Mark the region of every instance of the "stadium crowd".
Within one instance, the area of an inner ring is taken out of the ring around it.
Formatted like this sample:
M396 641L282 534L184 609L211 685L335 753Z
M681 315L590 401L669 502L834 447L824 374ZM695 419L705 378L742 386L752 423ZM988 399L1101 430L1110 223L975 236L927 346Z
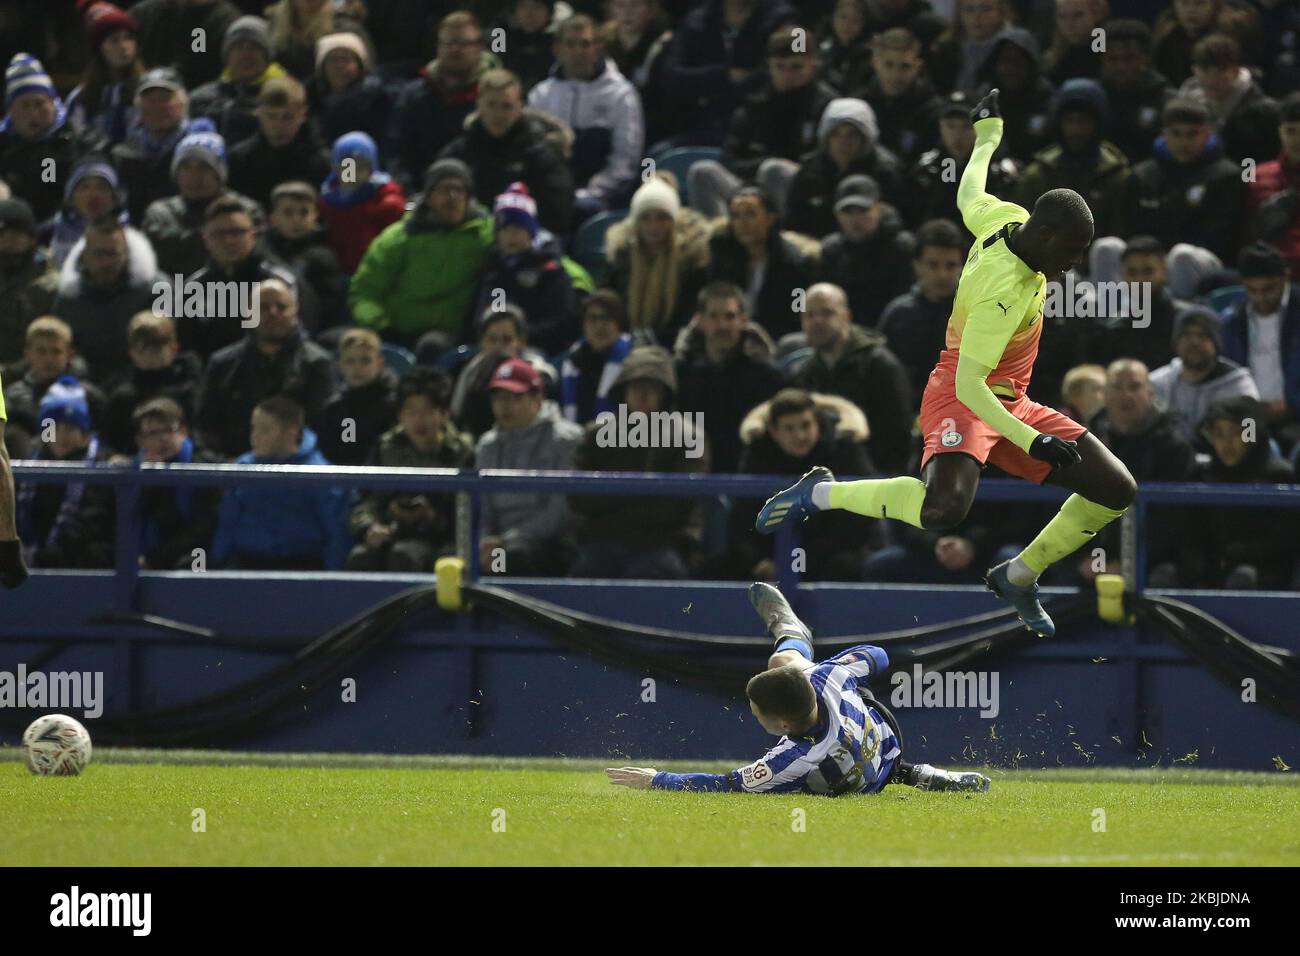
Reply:
M5 118L0 123L0 364L12 457L77 461L270 462L797 475L817 463L856 476L914 473L921 446L914 424L972 238L956 214L956 186L974 144L970 108L990 87L1000 88L1006 134L988 179L991 193L1027 206L1057 186L1082 192L1094 212L1097 237L1068 306L1048 315L1029 395L1085 423L1141 481L1293 482L1300 448L1300 7L1285 0L487 0L469 4L427 0L137 0L10 0L0 11ZM448 494L349 494L325 484L313 492L150 488L142 497L141 567L187 568L202 547L209 567L426 571L454 545L454 503ZM771 542L752 531L757 502L496 494L485 499L481 548L485 571L651 578L772 578ZM807 578L976 584L989 563L1018 552L1046 516L1038 507L979 502L961 526L941 535L846 515L815 515L805 527ZM1300 511L1160 507L1149 522L1153 585L1300 589ZM30 565L45 568L112 566L114 500L107 485L18 483L18 525ZM678 448L603 440L599 415L683 412ZM1046 584L1084 580L1101 570L1091 550L1045 577ZM1141 283L1143 309L1105 309L1105 284ZM1115 560L1118 530L1099 542Z

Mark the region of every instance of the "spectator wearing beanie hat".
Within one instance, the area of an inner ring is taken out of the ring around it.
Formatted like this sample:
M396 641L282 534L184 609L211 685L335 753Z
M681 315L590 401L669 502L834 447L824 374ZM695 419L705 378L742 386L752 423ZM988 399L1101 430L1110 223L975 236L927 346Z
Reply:
M187 89L195 89L217 78L222 70L221 60L214 55L216 42L240 16L239 6L229 0L210 0L198 2L191 0L139 0L130 10L138 23L143 62L148 64L173 66L179 72ZM206 37L206 45L196 50L193 39L197 34Z
M366 14L365 6L358 0L330 0L326 2L304 3L300 0L281 0L265 8L273 56L292 75L305 83L311 76L316 64L316 48L319 41L330 35L338 35L342 31L351 31L366 43L370 41L362 22Z
M150 203L140 227L154 246L160 271L169 276L190 274L202 266L208 258L201 234L208 206L217 198L228 195L236 197L246 204L259 228L264 219L263 210L254 200L226 188L227 172L225 139L211 129L211 121L205 118L192 122L190 130L177 145L171 162L171 177L177 193Z
M1249 369L1221 355L1222 348L1221 323L1218 315L1208 307L1191 306L1178 317L1173 337L1174 357L1170 363L1152 371L1149 378L1155 401L1170 412L1175 428L1181 436L1201 449L1208 447L1196 429L1211 403L1220 399L1242 396L1258 399L1258 390Z
M609 290L599 290L585 301L581 307L582 335L564 354L560 366L560 400L561 412L567 420L584 425L603 412L612 411L611 390L633 345L633 339L627 332L627 313L617 294Z
M87 222L109 212L118 211L121 221L126 222L127 216L117 172L102 155L90 154L80 159L67 180L64 205L52 220L42 226L42 233L47 237L52 261L61 268L72 247L83 236Z
M405 212L406 196L400 185L382 170L377 147L371 135L358 130L341 135L334 143L331 153L331 170L322 183L318 210L330 244L343 270L349 275L355 273L366 251L382 231L402 218Z
M217 129L228 142L235 143L252 136L258 129L256 114L260 89L268 80L289 75L281 65L273 61L269 27L265 20L256 16L242 16L229 26L222 40L221 53L224 66L220 76L194 90L191 99L191 115L211 117Z
M29 204L22 199L12 198L0 201L0 364L18 363L24 351L26 327L35 319L51 311L58 284L58 272L38 244L36 222ZM23 373L10 365L3 374L11 379Z
M312 113L326 142L332 142L352 131L364 132L377 142L385 140L392 108L392 100L380 77L374 74L369 48L362 38L354 33L344 32L323 36L316 45L315 72L306 84Z
M842 98L832 101L821 118L818 127L818 148L800 167L790 184L785 206L784 228L820 239L835 231L837 227L834 204L837 186L847 177L857 175L869 176L878 184L886 201L896 206L903 195L898 187L904 171L901 160L892 152L879 144L876 116L870 105L859 99Z
M351 283L349 300L356 323L377 330L385 339L416 348L421 338L430 333L441 339L442 348L457 343L476 300L479 282L493 239L493 219L473 199L474 176L465 162L446 158L433 163L426 172L423 190L415 197L412 211L382 231L365 253Z
M1275 436L1286 454L1300 442L1300 352L1300 291L1290 278L1286 259L1278 249L1266 243L1256 242L1244 248L1238 257L1237 266L1248 295L1227 310L1222 325L1223 356L1249 369L1257 387L1263 410Z
M658 176L640 186L632 197L629 216L611 227L605 239L606 272L600 284L615 291L626 304L630 332L638 344L658 344L671 349L679 332L691 319L699 291L705 285L709 264L708 226L703 216L691 208L683 208L675 186Z
M38 221L47 220L57 212L63 200L63 185L60 177L49 177L48 169L69 170L82 151L83 143L68 123L66 109L51 80L39 60L27 53L13 55L5 74L5 115L0 124L0 179L6 181L13 195L29 202Z
M20 482L16 490L16 524L29 566L46 568L104 568L112 566L114 513L112 489L105 485L89 485L84 483L48 484ZM86 391L75 376L66 375L53 382L41 400L39 420L54 422L54 441L34 442L30 455L37 460L100 463L108 458L108 449L99 442L90 414Z
M94 136L110 146L120 143L126 138L133 115L134 99L138 81L145 71L138 40L138 23L130 14L113 4L99 1L84 5L83 22L90 46L90 54L80 83L69 96L66 104L70 122L76 130L93 130Z
M519 306L527 316L530 344L549 356L556 355L572 344L579 334L575 312L575 292L563 262L560 245L553 235L541 229L537 217L537 205L523 183L514 183L495 201L495 247L488 257L480 283L476 314L499 303L501 295L505 302Z

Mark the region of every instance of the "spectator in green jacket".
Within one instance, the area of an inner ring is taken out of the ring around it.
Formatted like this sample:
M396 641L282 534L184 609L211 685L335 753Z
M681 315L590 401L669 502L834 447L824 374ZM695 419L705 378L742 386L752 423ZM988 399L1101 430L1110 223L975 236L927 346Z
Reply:
M444 159L434 162L425 173L423 191L415 197L414 207L402 220L387 227L369 247L351 281L349 300L356 323L376 329L384 339L412 347L423 353L456 344L475 301L478 283L493 241L493 218L473 200L473 177L468 165L457 159Z

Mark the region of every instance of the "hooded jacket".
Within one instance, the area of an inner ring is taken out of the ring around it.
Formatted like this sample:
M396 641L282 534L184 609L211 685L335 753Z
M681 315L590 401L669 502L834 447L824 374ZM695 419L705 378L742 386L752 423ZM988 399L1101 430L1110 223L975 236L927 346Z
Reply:
M640 97L635 87L620 71L612 59L603 58L597 66L596 75L590 81L566 78L557 64L549 76L528 92L528 106L562 119L574 131L575 139L571 164L575 185L606 205L623 201L637 184L644 147L644 122Z
M1048 143L1051 102L1055 91L1051 83L1041 75L1041 57L1037 42L1028 30L1012 26L1000 34L978 71L978 77L982 84L975 99L982 97L994 86L1000 86L1000 107L1004 122L1004 133L999 153L1026 162ZM998 82L994 74L994 66L1002 48L1008 45L1018 48L1031 62L1030 75L1024 88L1017 90L1007 88Z
M348 298L355 321L411 346L425 332L438 329L453 338L460 336L476 299L479 279L493 242L493 222L487 211L471 202L465 219L456 226L441 226L418 214L425 206L425 193L416 196L414 210L383 230L368 248L352 279Z
M675 546L686 552L699 539L700 519L698 501L660 496L627 497L607 496L569 496L569 506L579 520L577 535L579 542L609 541L633 547ZM656 473L705 473L709 471L709 450L703 435L698 432L694 415L681 415L681 447L634 447L628 443L604 441L601 434L610 427L599 417L585 425L582 444L575 455L575 470ZM661 384L665 389L664 412L672 412L676 406L677 378L671 354L660 346L644 346L631 350L609 392L614 406L625 402L628 383L647 379Z
M84 237L73 246L61 270L53 312L71 326L75 347L86 359L94 380L105 381L131 366L127 350L127 327L136 312L151 310L156 300L155 283L169 281L158 273L156 259L151 245L143 233L128 225L125 229L128 256L123 275L109 288L94 286L87 281L82 268L82 260L86 244Z
M1084 196L1093 214L1096 236L1115 235L1126 221L1127 180L1129 175L1129 161L1114 144L1103 138L1108 127L1109 113L1105 92L1099 84L1090 79L1072 79L1063 84L1053 102L1050 123L1057 140L1037 153L1021 175L1018 203L1031 210L1041 194L1055 188L1070 188ZM1088 111L1097 122L1097 136L1084 151L1077 153L1067 150L1060 132L1061 116L1067 109Z
M308 488L268 486L234 486L227 489L221 503L211 557L212 567L225 567L242 555L254 556L261 561L283 558L287 562L319 555L326 571L343 569L350 547L348 528L348 495L346 489L319 483ZM262 459L250 451L237 457L236 464L261 464L324 465L329 463L318 449L315 433L307 427L296 452L286 459Z
M1222 144L1217 134L1212 134L1203 153L1187 164L1176 161L1170 152L1163 136L1156 138L1153 156L1135 165L1130 175L1125 205L1129 212L1128 230L1131 234L1139 229L1158 238L1169 248L1178 243L1188 243L1206 248L1225 262L1233 261L1243 237L1243 224L1246 207L1246 187L1239 167L1224 156Z
M477 467L481 469L516 469L567 470L572 468L575 454L583 435L582 428L561 418L554 403L546 400L533 423L516 429L493 428L479 439L476 452ZM569 512L565 498L559 495L527 492L499 492L482 496L482 534L503 537L507 552L515 548L536 553L563 535L569 524Z
M1220 357L1208 377L1197 384L1182 380L1183 362L1176 356L1169 364L1150 372L1150 382L1154 397L1159 405L1169 410L1181 435L1196 445L1198 436L1196 429L1211 404L1219 399L1243 396L1258 400L1258 391L1249 370L1228 359Z

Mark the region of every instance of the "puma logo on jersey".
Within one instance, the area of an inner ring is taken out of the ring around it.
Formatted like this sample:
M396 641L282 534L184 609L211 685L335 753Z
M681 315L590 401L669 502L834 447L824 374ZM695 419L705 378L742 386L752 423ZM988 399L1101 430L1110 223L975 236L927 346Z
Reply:
M1004 318L1008 314L1008 310L1006 306L1005 306L1000 302L996 303L1000 309L1001 308L1004 313Z

